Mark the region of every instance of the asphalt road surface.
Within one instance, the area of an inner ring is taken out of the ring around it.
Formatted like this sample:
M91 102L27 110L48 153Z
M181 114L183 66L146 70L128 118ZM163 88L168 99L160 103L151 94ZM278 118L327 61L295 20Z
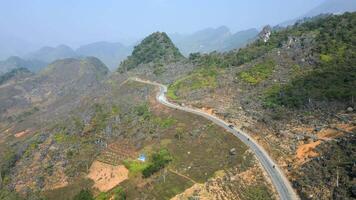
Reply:
M180 110L202 116L210 120L216 124L224 128L238 138L248 146L254 153L267 173L270 177L273 184L279 195L280 199L285 200L292 200L299 199L292 187L291 184L277 165L270 157L264 149L252 138L244 132L234 127L229 127L230 124L215 116L209 114L203 111L174 104L168 101L166 97L167 87L164 85L158 83L140 79L138 78L131 78L131 80L147 84L158 86L160 90L156 97L159 102L164 105L168 107Z

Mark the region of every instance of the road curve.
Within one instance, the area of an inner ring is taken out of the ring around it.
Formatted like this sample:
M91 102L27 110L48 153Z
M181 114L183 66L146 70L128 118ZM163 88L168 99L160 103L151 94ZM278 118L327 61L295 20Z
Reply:
M198 115L202 116L210 120L216 124L224 128L238 138L248 146L254 153L271 179L274 186L278 193L281 200L294 200L299 199L292 187L291 184L277 165L270 157L264 149L252 138L244 132L236 128L230 128L228 123L219 118L199 110L181 106L172 103L168 101L165 95L167 91L167 86L158 83L140 79L138 78L130 78L130 80L147 84L158 86L160 90L156 97L159 102L164 105L171 108L177 109Z

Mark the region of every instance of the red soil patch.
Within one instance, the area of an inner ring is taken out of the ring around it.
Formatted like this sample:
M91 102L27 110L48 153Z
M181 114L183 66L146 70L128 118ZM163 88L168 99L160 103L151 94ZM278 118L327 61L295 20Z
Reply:
M17 139L18 138L22 137L26 135L30 132L29 130L25 130L20 132L19 132L14 135Z
M296 161L298 164L302 164L306 162L309 159L315 157L317 157L319 154L313 150L317 147L317 146L321 144L321 141L315 141L317 142L313 142L306 144L299 145L299 146L296 152Z
M214 110L211 108L202 107L201 109L202 111L211 115L214 115Z
M128 178L129 171L123 165L115 166L104 163L98 161L94 161L91 167L90 166L89 174L86 176L91 179L95 182L94 187L101 191L102 192L106 192L115 187L122 182Z

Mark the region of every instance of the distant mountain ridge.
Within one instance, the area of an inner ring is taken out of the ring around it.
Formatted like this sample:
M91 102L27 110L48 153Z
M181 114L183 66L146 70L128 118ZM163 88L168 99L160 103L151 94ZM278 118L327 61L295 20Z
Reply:
M60 45L56 47L44 47L34 52L30 53L25 56L25 58L30 59L34 59L43 61L49 63L55 61L53 60L68 58L78 57L78 56L72 48L66 45Z
M356 11L356 2L353 0L325 0L323 3L312 9L307 12L301 16L295 19L290 20L280 23L279 26L285 26L292 25L296 22L304 19L307 18L313 17L322 14L341 14L345 12L352 12Z
M172 41L174 42L183 54L187 56L191 53L199 52L202 53L209 53L213 51L218 51L222 52L240 48L247 44L250 41L257 37L258 31L257 29L250 29L237 32L233 34L226 26L221 26L217 28L209 28L198 31L192 34L185 35L179 34L171 34Z
M76 50L77 55L88 56L93 56L98 58L104 62L108 67L111 71L115 69L119 66L120 62L127 58L127 56L129 56L132 51L133 47L131 46L126 46L121 43L118 42L114 43L101 41L103 42L97 42L81 46Z
M47 65L47 63L39 60L29 59L30 60L23 59L19 57L15 56L12 56L7 59L3 61L0 61L0 74L9 72L10 71L14 69L21 68L26 68L31 71L33 72L37 72L41 69Z

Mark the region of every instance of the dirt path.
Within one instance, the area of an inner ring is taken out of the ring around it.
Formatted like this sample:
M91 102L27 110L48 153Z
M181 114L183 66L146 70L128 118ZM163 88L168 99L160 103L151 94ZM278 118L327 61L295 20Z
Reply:
M169 171L177 175L185 178L189 180L195 184L198 183L189 177L178 172L171 169L168 169Z

